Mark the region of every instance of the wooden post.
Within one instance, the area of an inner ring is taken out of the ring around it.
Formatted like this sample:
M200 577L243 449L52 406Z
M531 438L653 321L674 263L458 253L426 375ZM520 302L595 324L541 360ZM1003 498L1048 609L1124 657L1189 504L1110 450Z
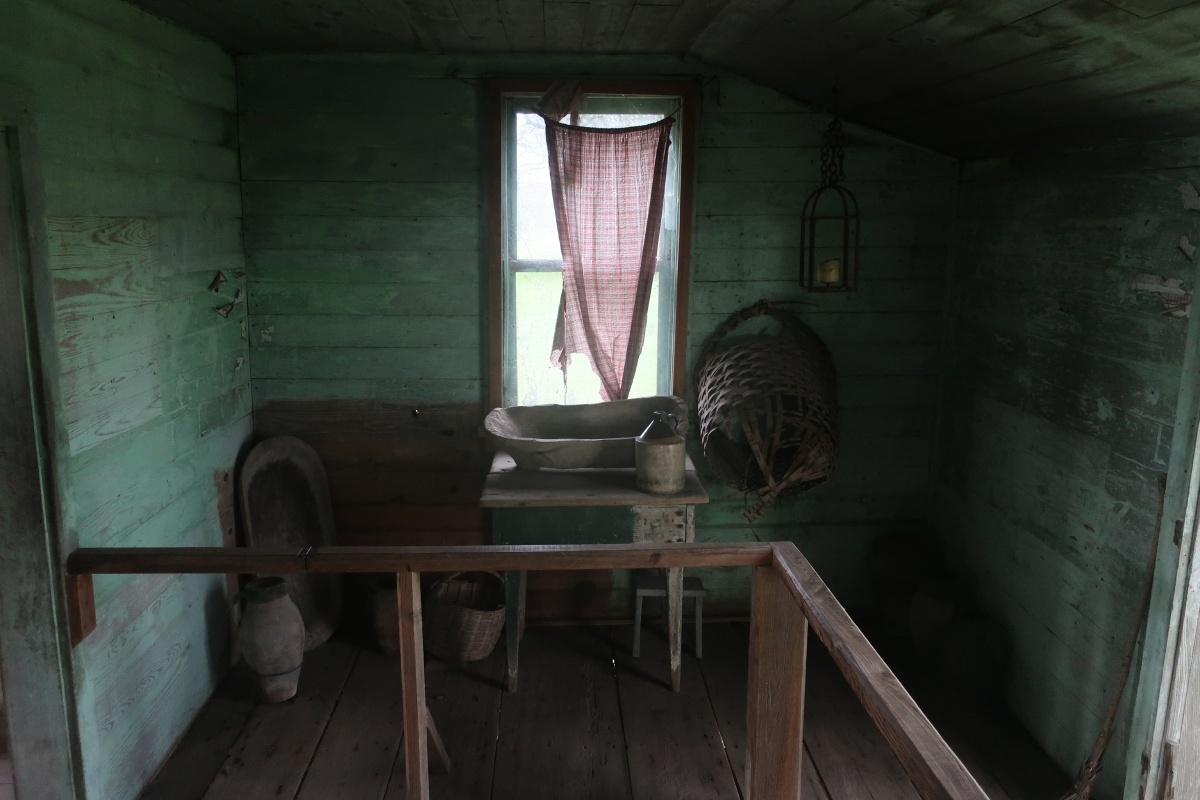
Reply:
M425 696L423 639L420 585L420 572L403 571L397 573L397 588L399 612L399 650L402 687L402 707L404 730L403 740L406 775L406 800L429 800L429 783L427 730Z
M69 575L65 577L66 584L67 610L71 643L73 647L78 645L91 633L95 630L97 623L93 580L91 575Z
M508 692L516 692L517 686L520 643L524 619L524 602L526 575L524 571L507 571L505 575L506 595L506 615L505 630L507 653L505 685Z
M747 800L800 800L803 756L803 721L808 623L795 599L774 567L756 567L753 576L747 708Z
M683 568L668 568L667 573L667 603L669 654L672 690L676 692L681 691L682 657L682 645L681 647L683 605L682 601L683 573Z

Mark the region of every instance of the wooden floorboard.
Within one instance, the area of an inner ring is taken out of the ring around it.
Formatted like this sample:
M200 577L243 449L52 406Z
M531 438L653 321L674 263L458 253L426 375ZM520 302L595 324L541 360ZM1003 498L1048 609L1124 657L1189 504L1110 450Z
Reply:
M604 628L528 629L521 647L519 691L504 696L501 708L500 733L492 800L557 800L568 797L583 800L609 800L630 796L629 773L622 730L611 646Z
M323 735L297 796L297 800L378 800L382 796L398 752L402 736L399 659L364 649L359 654Z
M621 713L624 728L633 800L727 800L738 796L738 790L701 672L695 658L689 654L684 655L680 692L671 691L668 643L658 631L645 631L642 637L640 657L634 659L631 654L632 633L628 627L613 628Z
M179 742L173 754L139 797L139 800L200 800L218 773L248 721L255 706L253 679L245 669L234 670L210 698Z
M804 739L817 770L820 781L832 800L921 800L893 753L823 647L814 640L809 648Z
M440 732L451 759L451 773L430 775L431 796L437 800L485 800L490 797L495 767L501 704L504 697L504 657L502 648L497 648L486 660L458 665L432 658L426 665L426 691L429 714ZM397 757L384 800L403 800L405 790L403 757Z
M288 800L294 797L312 759L359 652L358 648L337 640L332 640L305 654L297 697L283 703L258 705L202 800Z
M510 695L502 690L505 661L502 647L482 662L455 665L432 658L426 666L428 708L449 750L453 771L431 777L432 800L555 800L559 798L740 800L746 767L746 691L748 631L744 624L706 625L704 659L695 659L686 645L681 693L671 693L665 639L653 625L644 629L642 656L632 659L630 627L530 628L523 643L519 691ZM141 800L359 800L403 800L405 786L400 734L398 659L334 640L306 656L299 695L289 703L253 706L249 688L223 685ZM917 800L914 788L822 646L810 641L803 774L805 800ZM994 800L1039 800L1060 795L1069 781L1016 723L931 701L930 716Z

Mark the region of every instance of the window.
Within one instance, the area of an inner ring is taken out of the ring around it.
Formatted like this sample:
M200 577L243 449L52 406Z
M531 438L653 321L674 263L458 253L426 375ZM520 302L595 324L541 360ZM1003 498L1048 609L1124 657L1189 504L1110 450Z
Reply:
M561 252L551 193L544 120L531 109L548 83L493 85L491 112L492 194L491 381L491 398L494 405L599 402L601 385L584 354L573 354L566 377L550 360L563 282ZM585 99L578 124L596 128L634 127L674 116L658 252L645 338L630 393L631 397L683 392L683 357L691 212L690 197L692 155L689 140L693 136L691 86L584 85Z

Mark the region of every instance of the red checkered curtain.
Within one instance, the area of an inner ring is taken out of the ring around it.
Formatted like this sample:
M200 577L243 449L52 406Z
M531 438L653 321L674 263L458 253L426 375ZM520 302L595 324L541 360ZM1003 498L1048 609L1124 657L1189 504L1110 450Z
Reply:
M551 362L565 371L572 353L586 354L601 381L602 400L627 399L643 344L651 290L658 252L670 130L673 122L671 118L634 128L604 129L573 126L545 119L553 199L563 260L563 288Z

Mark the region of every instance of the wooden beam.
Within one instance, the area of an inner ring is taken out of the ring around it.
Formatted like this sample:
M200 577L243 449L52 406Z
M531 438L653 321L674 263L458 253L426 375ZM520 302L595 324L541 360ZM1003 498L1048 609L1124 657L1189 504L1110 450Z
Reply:
M752 594L747 712L747 769L746 784L750 800L797 800L801 795L803 756L803 730L808 626L796 599L792 597L784 579L773 567L759 567L754 570Z
M775 543L776 567L787 588L797 600L814 631L829 650L843 675L894 752L922 798L926 800L988 800L987 796L827 587L793 543Z
M65 577L67 601L67 611L71 643L73 647L81 643L88 635L94 631L97 625L95 599L92 575L69 575Z
M290 548L78 548L67 558L67 571L71 574L230 573L291 574L306 572L343 573L374 573L390 571L446 572L451 571L577 570L635 568L766 566L772 563L774 549L771 543L723 544L651 544L591 545L541 545L454 547L318 547L303 555Z
M305 572L304 562L296 548L267 548L180 547L176 548L78 548L67 557L67 572L72 575L93 574L118 574L231 573L292 574Z
M420 581L419 572L397 571L397 590L399 606L399 648L404 736L403 746L406 770L406 800L429 800L429 783L427 725L427 712L425 701L424 659Z

